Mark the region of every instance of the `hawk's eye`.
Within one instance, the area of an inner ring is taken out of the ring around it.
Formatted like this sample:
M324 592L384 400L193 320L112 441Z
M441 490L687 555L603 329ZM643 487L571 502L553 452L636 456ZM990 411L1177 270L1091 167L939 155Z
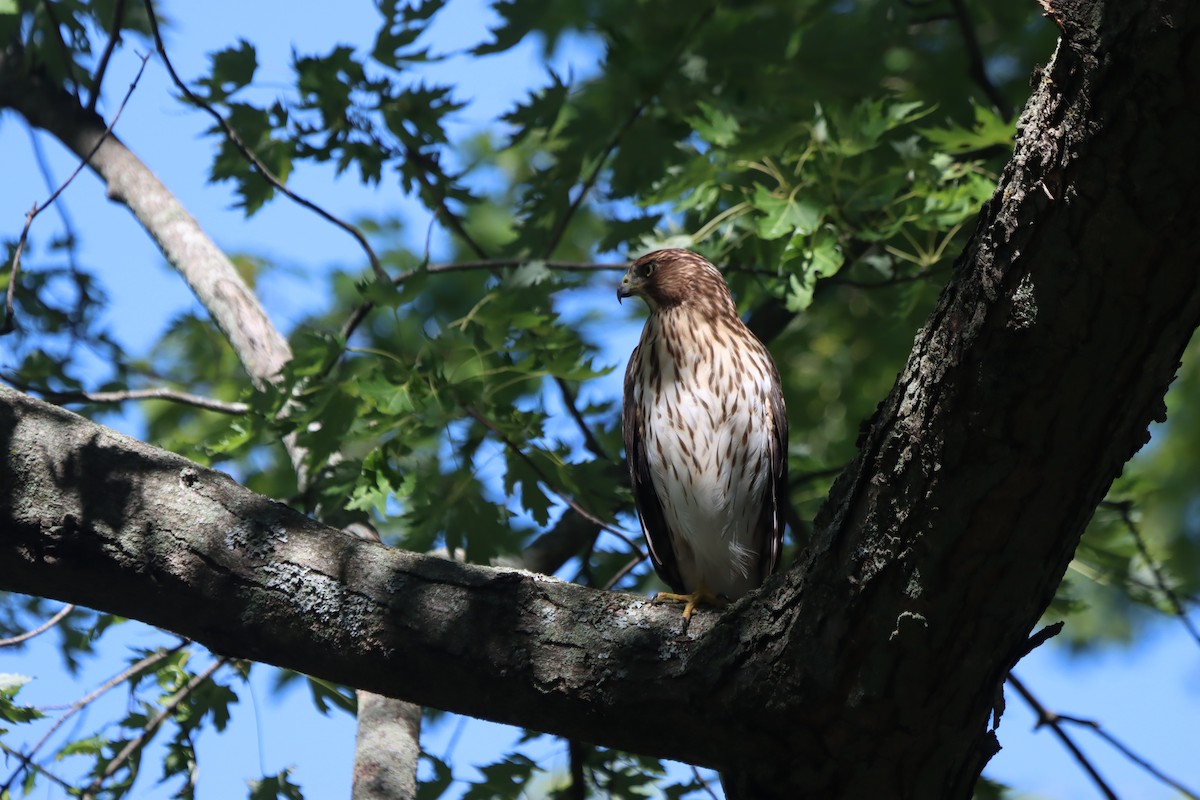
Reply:
M649 278L653 273L657 265L657 261L649 261L644 265L643 269L645 277Z

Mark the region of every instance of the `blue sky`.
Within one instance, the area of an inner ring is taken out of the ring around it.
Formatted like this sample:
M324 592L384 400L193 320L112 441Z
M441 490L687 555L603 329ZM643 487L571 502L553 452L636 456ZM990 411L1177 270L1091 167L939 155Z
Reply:
M259 292L278 325L285 329L326 300L323 281L310 278L334 267L361 264L361 255L350 237L283 199L248 220L235 207L230 187L206 183L214 142L204 134L210 120L176 103L162 65L152 59L116 130L229 253L263 253L291 267L290 275L265 281ZM1062 712L1097 720L1167 772L1193 785L1200 784L1194 733L1200 714L1200 653L1177 623L1166 619L1132 649L1113 648L1076 658L1051 645L1033 653L1016 670L1047 706ZM291 765L310 799L347 795L353 750L354 721L344 714L318 715L303 691L271 692L271 669L257 669L249 694L226 734L206 733L201 742L200 798L244 797L244 780ZM260 92L267 96L286 85L290 52L325 52L337 43L364 42L376 29L377 15L371 2L342 3L333 14L329 6L276 2L167 3L169 49L184 78L204 73L207 53L234 44L240 33L258 46ZM62 197L82 237L81 260L102 277L112 300L108 318L119 338L135 351L153 341L172 317L196 303L127 210L105 200L101 183L85 171ZM1019 697L1010 691L999 733L1003 749L985 773L1041 797L1085 800L1099 795L1049 732L1032 732L1034 719ZM526 42L515 51L483 62L456 57L426 70L432 80L456 84L458 98L471 103L459 116L458 136L487 126L529 87L547 82L538 42ZM77 676L69 676L57 657L52 634L19 653L0 651L0 671L36 675L21 697L36 704L69 703L121 668L128 653L117 645L148 646L159 635L133 623L116 630L103 655ZM292 187L341 216L395 214L412 221L408 230L424 232L429 216L388 183L369 191L352 180L337 182L331 169L305 167L291 178ZM0 116L0 236L15 240L29 206L49 193L33 161L29 133L19 119ZM476 777L468 765L488 763L510 746L518 732L488 723L449 720L434 727L423 742L429 751L441 756L452 746L458 776ZM431 37L446 52L482 41L494 16L481 0L451 1ZM1172 795L1079 728L1074 735L1123 798L1166 798ZM128 49L116 58L108 76L108 113L112 111L137 68L137 58ZM556 57L556 67L581 76L595 69L595 50L574 39ZM618 329L607 357L611 364L623 363L638 329L615 304L611 310ZM564 749L549 738L532 744L532 756L544 764L565 766ZM74 169L74 161L56 142L43 138L53 171L60 179ZM91 715L92 722L122 713L128 699L119 690ZM44 242L60 230L59 220L52 210L38 219L33 236ZM616 392L615 376L592 391ZM146 785L144 797L169 796ZM8 360L0 339L0 367ZM42 790L34 796L55 797L53 791Z

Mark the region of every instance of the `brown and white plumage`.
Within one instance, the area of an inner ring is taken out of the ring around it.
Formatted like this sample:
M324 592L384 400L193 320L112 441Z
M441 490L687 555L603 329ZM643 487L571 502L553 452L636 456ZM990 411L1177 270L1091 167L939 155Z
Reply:
M655 569L681 600L688 596L687 617L698 599L735 599L758 587L778 565L783 531L783 496L786 480L787 421L778 372L766 348L742 322L723 277L711 263L689 250L658 250L635 261L622 280L617 297L641 296L651 312L625 374L623 421L624 440L637 509Z

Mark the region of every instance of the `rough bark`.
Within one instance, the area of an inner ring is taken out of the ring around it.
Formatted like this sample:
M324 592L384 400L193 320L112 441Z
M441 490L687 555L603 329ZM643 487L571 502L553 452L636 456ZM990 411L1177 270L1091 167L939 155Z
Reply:
M674 610L521 572L469 566L393 551L328 530L215 474L12 392L0 393L0 587L78 602L177 630L225 653L275 663L376 692L589 741L725 768L738 796L767 798L966 797L997 743L989 727L1003 680L1055 589L1094 506L1163 411L1162 396L1200 315L1200 194L1200 158L1200 9L1193 3L1112 1L1051 6L1065 36L1022 117L1017 152L898 382L863 434L860 455L834 487L808 550L794 568L722 614L703 613L681 640Z

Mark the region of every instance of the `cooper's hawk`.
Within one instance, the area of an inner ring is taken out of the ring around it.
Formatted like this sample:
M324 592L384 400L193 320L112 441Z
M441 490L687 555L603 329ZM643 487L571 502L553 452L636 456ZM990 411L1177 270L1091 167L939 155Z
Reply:
M633 352L625 375L623 421L624 442L637 509L655 570L674 591L657 597L686 603L683 616L689 619L698 602L737 598L759 586L778 564L783 530L783 495L786 490L787 421L778 372L769 352L741 320L724 278L712 264L693 252L667 248L641 257L628 269L617 291L618 298L642 296L651 310L638 346Z

